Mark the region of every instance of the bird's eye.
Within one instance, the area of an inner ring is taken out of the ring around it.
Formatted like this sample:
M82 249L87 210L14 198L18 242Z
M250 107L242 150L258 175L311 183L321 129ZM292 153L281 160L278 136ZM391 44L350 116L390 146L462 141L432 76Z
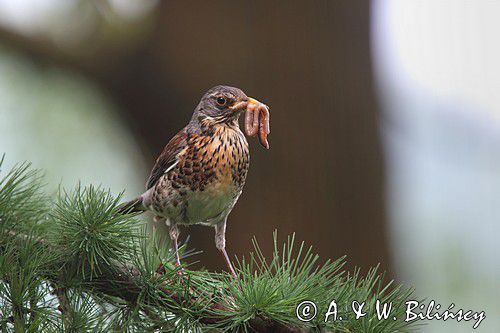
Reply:
M216 101L218 105L223 106L225 105L227 101L225 101L227 100L223 97L220 96L216 98Z

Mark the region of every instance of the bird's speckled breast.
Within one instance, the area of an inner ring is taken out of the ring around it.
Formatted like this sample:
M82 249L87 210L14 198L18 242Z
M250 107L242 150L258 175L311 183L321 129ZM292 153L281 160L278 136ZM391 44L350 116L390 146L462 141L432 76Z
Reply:
M213 127L214 135L205 135L198 133L189 134L187 147L179 156L179 162L166 176L171 191L176 193L170 193L165 209L168 216L175 219L177 223L184 224L206 223L208 224L217 223L228 214L236 202L244 185L249 165L249 157L248 144L242 132L236 127L221 124Z

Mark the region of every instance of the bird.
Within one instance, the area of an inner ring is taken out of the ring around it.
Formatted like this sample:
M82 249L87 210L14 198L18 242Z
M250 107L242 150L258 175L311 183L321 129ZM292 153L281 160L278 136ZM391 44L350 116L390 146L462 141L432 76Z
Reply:
M218 85L208 90L202 97L195 109L188 124L169 141L155 162L146 184L146 191L136 198L124 204L121 210L127 212L153 211L155 222L164 222L168 226L177 266L181 266L178 246L179 226L199 224L215 228L215 246L221 252L231 275L236 278L237 276L226 250L226 229L228 217L242 193L249 168L250 157L248 141L240 129L238 120L240 115L246 110L248 122L258 118L253 114L262 109L267 116L267 126L261 133L269 134L269 107L253 98L247 96L240 88ZM256 129L247 124L247 130L255 134ZM265 148L269 148L267 140L260 142ZM266 122L261 120L261 127Z

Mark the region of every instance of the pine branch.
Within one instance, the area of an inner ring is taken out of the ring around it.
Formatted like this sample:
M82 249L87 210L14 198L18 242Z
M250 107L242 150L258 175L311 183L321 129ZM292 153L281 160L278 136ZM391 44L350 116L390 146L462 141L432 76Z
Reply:
M98 282L94 285L96 290L105 294L121 298L133 304L137 302L138 299L143 292L140 288L141 280L141 271L135 266L117 263L113 270L109 270L105 276L100 277ZM161 284L159 296L159 299L153 299L145 300L144 305L153 306L162 302L171 300L180 306L199 306L196 301L201 297L198 295L189 295L187 300L185 295L181 295L170 285L166 281ZM270 320L262 316L257 316L248 321L249 326L256 332L304 332L306 331L298 328L290 327L274 320ZM212 301L207 306L207 311L200 313L200 318L193 318L204 324L213 324L227 320L228 318L221 316L214 315L214 311L232 311L224 304ZM108 282L113 280L113 284Z
M183 273L180 277L168 242L155 233L146 232L134 215L120 213L120 199L97 187L76 187L72 192L62 191L51 207L43 194L39 173L31 171L26 165L20 165L0 181L0 327L5 331L21 328L28 331L162 332L166 331L279 332L341 331L346 332L404 332L410 329L409 324L400 320L377 321L374 312L358 320L349 317L346 307L339 308L343 321L326 321L320 315L308 322L299 321L295 315L296 306L303 300L315 301L319 309L327 309L331 300L336 299L339 304L349 304L354 300L366 300L367 307L373 307L377 299L394 304L394 315L401 317L404 312L402 303L411 295L410 291L384 282L384 277L373 268L363 278L358 270L351 274L344 271L345 258L319 265L317 256L302 243L297 247L294 236L289 237L284 246L279 246L276 235L272 257L266 258L255 240L253 253L237 262L238 281L226 274L192 271L183 266ZM157 270L161 263L164 269L160 275Z
M140 297L143 292L141 285L142 273L138 268L130 264L126 264L117 261L113 261L108 269L104 270L102 275L94 277L91 282L86 286L89 290L102 293L108 296L117 297L131 304L137 304ZM159 288L159 299L147 299L143 300L144 310L149 306L153 306L165 301L172 301L181 306L190 306L185 301L191 301L195 307L196 303L200 296L196 295L189 295L190 299L186 300L185 295L181 295L167 283L170 281L164 281ZM282 323L261 316L257 316L248 321L249 327L257 332L288 332L292 333L299 332L305 332L305 330L288 326ZM208 306L207 311L198 318L194 318L203 324L214 324L221 321L229 319L221 316L214 316L214 312L233 310L226 308L224 304L215 302L211 302ZM60 304L58 308L66 319L71 315L71 308L67 299L66 290L57 286L60 281L48 276L46 278L51 280L52 286ZM26 235L20 235L13 231L8 234L13 237L19 237L26 240ZM43 244L44 240L36 240Z

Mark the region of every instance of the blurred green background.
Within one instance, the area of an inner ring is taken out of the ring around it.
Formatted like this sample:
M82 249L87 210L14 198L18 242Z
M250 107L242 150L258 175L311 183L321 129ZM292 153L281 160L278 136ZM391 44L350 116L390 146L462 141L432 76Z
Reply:
M71 188L78 182L100 184L130 199L141 192L154 160L171 136L185 125L203 92L215 84L234 85L271 106L271 151L263 151L254 139L250 139L252 162L245 190L228 221L228 251L241 257L251 249L251 237L256 235L266 254L271 252L272 231L278 229L282 236L295 232L325 259L348 255L350 266L370 267L379 263L398 281L415 286L418 295L446 306L453 302L460 308L486 311L487 318L477 331L497 333L500 329L500 267L498 263L500 223L500 47L498 41L500 1L300 1L275 2L111 0L0 0L0 152L6 152L6 168L26 159L46 172L49 191L56 193L59 184ZM201 226L182 230L181 237L191 236L190 246L205 252L192 259L210 269L223 269L223 264L213 244L213 232ZM470 332L472 324L448 322L432 322L421 330L427 332Z

